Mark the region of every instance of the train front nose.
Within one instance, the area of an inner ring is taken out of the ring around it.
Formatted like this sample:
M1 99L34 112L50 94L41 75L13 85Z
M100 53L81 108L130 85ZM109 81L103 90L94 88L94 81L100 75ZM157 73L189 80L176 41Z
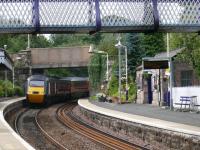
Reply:
M27 94L27 100L31 103L43 103L44 99L44 87L29 87Z

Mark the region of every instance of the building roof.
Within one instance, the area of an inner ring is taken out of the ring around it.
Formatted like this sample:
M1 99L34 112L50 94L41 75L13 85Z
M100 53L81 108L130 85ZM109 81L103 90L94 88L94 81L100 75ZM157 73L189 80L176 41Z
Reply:
M173 58L175 56L179 53L183 51L186 48L182 48L174 50L173 50L169 52L169 56L168 58L168 53L166 52L162 52L157 54L153 57L146 57L142 58L143 62L143 68L146 69L165 69L169 67L168 64L169 58Z
M181 49L177 49L169 51L169 57L171 58L175 56L179 53L183 51L185 48L179 48ZM157 54L153 57L156 58L168 58L167 52L162 52Z

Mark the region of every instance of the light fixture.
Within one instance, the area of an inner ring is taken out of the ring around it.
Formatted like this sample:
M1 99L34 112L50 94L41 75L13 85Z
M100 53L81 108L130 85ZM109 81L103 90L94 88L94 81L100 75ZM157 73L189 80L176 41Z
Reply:
M93 53L94 52L93 49L94 47L91 43L88 53Z

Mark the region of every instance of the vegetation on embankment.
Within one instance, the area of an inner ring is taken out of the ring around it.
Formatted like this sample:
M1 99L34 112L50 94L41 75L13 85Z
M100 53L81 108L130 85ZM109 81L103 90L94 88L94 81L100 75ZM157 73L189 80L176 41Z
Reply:
M13 86L11 82L7 80L0 80L0 97L5 97L7 92L7 97L18 96L23 96L24 94L24 92L22 88L18 86L15 86L13 89Z

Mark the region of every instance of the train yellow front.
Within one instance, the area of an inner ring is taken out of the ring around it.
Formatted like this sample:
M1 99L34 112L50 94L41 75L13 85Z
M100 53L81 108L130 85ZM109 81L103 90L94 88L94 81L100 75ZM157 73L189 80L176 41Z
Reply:
M27 80L26 97L28 103L33 104L41 104L48 105L52 103L55 103L73 99L76 99L89 96L89 85L88 78L77 77L59 78L52 78L41 75L32 75L34 76L30 76Z

